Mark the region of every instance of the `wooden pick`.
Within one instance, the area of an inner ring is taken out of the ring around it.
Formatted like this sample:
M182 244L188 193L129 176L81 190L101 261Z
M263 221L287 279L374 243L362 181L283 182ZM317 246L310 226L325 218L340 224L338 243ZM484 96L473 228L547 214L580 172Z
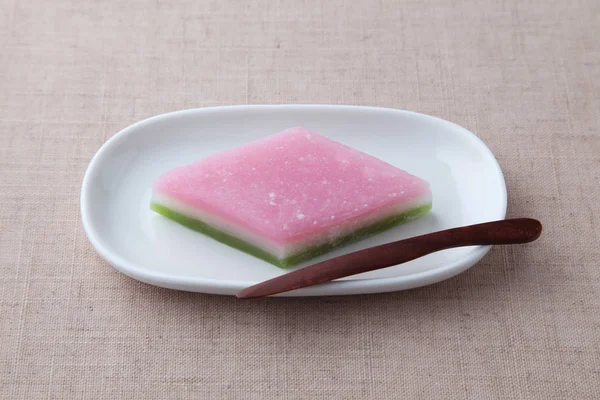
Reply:
M526 243L534 241L541 235L542 225L538 220L526 218L518 218L484 223L445 230L427 234L366 249L338 257L297 270L273 279L265 281L242 290L236 296L243 299L263 297L318 284L345 277L396 265L413 260L431 253L451 248L478 245L501 245Z

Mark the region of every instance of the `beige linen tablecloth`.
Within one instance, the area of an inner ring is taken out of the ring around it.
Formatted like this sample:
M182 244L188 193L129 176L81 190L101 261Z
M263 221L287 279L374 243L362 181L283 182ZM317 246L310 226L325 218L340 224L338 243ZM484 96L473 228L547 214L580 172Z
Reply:
M597 0L478 0L244 1L191 0L181 1L3 0L0 9L0 399L165 399L169 398L296 399L442 399L598 399L600 395L600 4ZM176 292L141 284L117 272L97 255L83 233L79 211L79 192L83 174L91 157L109 137L133 122L160 113L187 108L248 103L324 103L381 106L418 111L451 120L477 133L495 153L506 177L509 194L509 216L530 216L543 220L546 232L538 242L522 246L494 248L478 266L444 283L399 293L332 298L276 299L246 302L227 297Z

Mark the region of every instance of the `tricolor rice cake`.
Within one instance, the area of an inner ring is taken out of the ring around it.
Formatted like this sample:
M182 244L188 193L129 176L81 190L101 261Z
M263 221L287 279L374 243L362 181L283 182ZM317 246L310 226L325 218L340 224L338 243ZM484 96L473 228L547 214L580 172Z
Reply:
M293 128L257 141L212 155L191 164L173 169L158 178L154 184L151 208L155 211L201 233L281 267L288 267L361 239L427 213L432 207L430 185L423 180L376 158L302 128Z

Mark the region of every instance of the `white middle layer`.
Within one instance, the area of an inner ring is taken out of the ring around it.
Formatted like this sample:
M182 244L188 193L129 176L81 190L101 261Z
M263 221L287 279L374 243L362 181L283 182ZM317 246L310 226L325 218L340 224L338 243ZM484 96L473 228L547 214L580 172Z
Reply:
M221 231L245 241L267 252L280 259L285 258L317 244L335 239L340 236L348 234L385 218L403 213L427 203L432 199L428 197L422 197L401 205L388 208L384 211L364 217L359 216L339 226L335 226L309 238L298 240L283 244L278 243L266 237L262 236L228 220L183 203L162 193L153 192L152 202L162 205L178 213L208 224Z

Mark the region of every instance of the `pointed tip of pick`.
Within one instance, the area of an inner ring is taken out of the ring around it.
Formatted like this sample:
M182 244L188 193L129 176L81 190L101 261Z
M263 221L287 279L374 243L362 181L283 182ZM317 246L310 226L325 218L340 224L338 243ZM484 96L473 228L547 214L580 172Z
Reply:
M285 284L290 277L290 273L282 276L253 285L245 288L236 293L236 297L242 299L247 299L262 298L276 294L281 293L279 292L290 290Z
M250 287L242 290L237 293L236 292L236 297L240 299L248 299L262 297L264 297L259 294L254 293L257 292L252 288L254 287Z

